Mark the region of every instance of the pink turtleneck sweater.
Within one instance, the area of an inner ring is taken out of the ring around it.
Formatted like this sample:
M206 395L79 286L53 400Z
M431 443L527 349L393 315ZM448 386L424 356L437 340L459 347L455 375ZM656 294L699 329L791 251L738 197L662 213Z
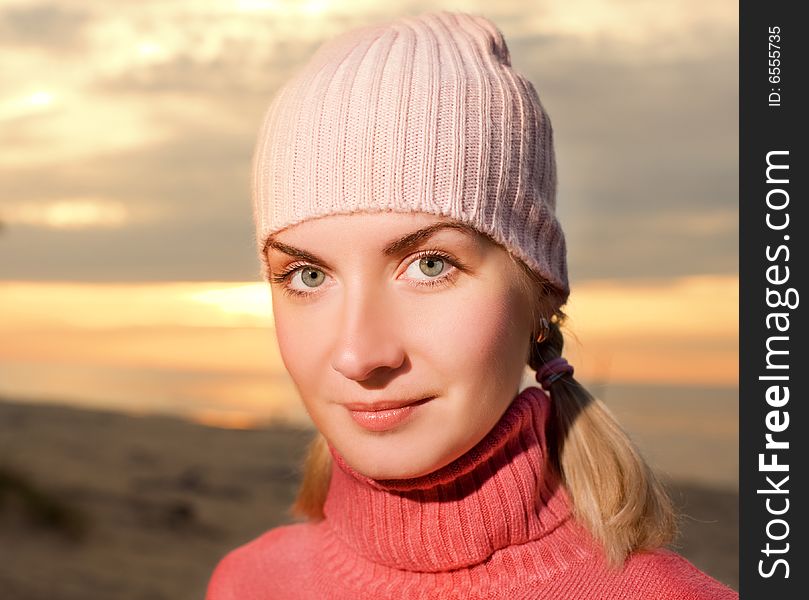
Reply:
M442 469L416 479L379 481L367 478L352 469L332 447L332 478L321 522L294 524L275 528L227 554L217 566L209 581L206 600L250 600L493 599L602 600L669 599L673 600L736 599L738 594L697 569L684 558L666 549L631 555L621 570L610 570L589 533L572 519L570 500L565 490L546 467L545 429L551 400L539 387L529 387L518 395L489 434L471 450Z

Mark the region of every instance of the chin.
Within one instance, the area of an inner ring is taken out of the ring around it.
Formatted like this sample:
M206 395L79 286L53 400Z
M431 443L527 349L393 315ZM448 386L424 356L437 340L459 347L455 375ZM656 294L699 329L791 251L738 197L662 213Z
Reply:
M351 465L355 470L372 479L383 480L410 479L426 475L444 466L448 461L441 461L440 457L420 455L412 458L400 452L396 452L390 460L380 457L376 461L358 460L357 466ZM369 454L362 454L364 458Z

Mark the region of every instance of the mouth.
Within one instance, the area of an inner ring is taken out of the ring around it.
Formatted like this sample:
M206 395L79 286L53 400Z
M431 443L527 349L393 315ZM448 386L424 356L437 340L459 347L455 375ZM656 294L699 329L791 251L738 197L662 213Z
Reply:
M345 405L354 421L363 428L371 432L382 432L391 431L403 426L421 409L417 408L435 398L435 396L431 396L415 400L403 401L383 401L372 403L350 403Z
M369 403L363 403L359 402L342 404L349 410L359 412L376 412L396 409L423 404L435 398L435 396L430 396L417 399L394 401L381 401Z

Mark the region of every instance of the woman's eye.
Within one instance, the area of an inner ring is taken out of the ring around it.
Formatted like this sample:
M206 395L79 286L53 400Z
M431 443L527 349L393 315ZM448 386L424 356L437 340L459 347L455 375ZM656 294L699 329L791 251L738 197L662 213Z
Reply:
M310 267L303 267L298 269L291 278L290 285L292 285L299 277L304 286L303 290L307 289L316 288L321 285L325 278L325 274L320 270Z
M437 256L427 256L415 259L408 267L406 271L408 277L415 279L423 279L422 275L426 275L428 280L440 276L445 269L446 264L444 260Z

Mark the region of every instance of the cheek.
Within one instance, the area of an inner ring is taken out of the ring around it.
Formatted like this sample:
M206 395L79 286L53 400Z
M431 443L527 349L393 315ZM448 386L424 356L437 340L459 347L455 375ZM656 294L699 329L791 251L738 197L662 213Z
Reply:
M418 317L423 325L419 328L422 346L431 350L431 362L448 366L457 371L478 371L483 367L489 372L502 366L513 371L514 361L521 362L523 351L526 351L530 325L525 314L526 308L516 293L506 290L498 290L482 281L480 289L469 290L461 297L447 295L447 306L434 306L429 318L423 313Z
M317 363L318 347L317 325L312 315L305 316L297 311L278 307L273 303L275 334L283 363L297 387L303 392L307 386L313 384L318 373L324 372Z
M275 333L282 361L303 405L316 427L321 431L328 431L328 419L324 418L323 405L317 400L322 397L323 390L329 388L328 372L330 373L327 362L318 358L324 355L322 346L323 338L318 335L319 323L311 314L303 315L296 311L285 311L275 312Z

